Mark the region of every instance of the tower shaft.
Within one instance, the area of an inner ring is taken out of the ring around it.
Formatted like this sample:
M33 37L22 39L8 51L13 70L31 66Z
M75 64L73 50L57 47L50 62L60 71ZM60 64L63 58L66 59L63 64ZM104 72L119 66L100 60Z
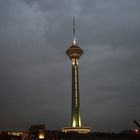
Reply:
M79 89L79 82L78 77L79 79L78 74L78 63L76 59L75 59L73 60L72 61L72 111L71 116L72 114L71 119L71 126L74 127L80 127L81 125L80 109L80 104Z

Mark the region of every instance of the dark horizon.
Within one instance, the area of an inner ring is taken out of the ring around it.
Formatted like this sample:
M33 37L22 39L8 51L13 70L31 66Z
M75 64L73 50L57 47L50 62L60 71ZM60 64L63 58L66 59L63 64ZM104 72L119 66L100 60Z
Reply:
M102 1L95 0L91 1L81 0L74 1L62 0L59 1L55 0L52 1L48 0L41 1L35 0L5 0L0 2L0 86L0 131L7 130L27 130L33 124L46 124L46 129L55 130L70 126L71 110L71 67L70 62L65 52L72 43L72 19L75 14L76 21L76 35L78 44L84 51L84 55L80 58L79 69L80 109L83 126L89 126L94 130L100 131L119 132L126 129L132 129L136 127L132 120L140 120L140 113L139 109L140 103L140 38L140 1L136 0L111 1L111 0Z

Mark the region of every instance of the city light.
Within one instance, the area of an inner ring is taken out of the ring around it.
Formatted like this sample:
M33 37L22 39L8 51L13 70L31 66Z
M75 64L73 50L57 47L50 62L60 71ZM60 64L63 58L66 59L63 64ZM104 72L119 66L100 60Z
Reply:
M39 135L39 139L45 139L45 133L44 132L40 132Z

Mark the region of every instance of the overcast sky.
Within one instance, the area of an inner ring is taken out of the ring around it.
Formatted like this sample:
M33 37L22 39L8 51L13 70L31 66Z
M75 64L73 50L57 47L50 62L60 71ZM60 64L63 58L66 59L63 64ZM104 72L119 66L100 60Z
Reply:
M140 121L140 0L0 0L0 131L5 130L27 130L31 124L38 124L42 123L46 125L46 129L60 129L65 126L70 126L71 108L71 63L68 57L65 53L66 49L72 44L72 18L74 14L76 18L76 34L77 42L84 52L80 60L79 68L81 112L83 126L90 126L93 130L102 131L110 131L119 132L122 130L134 128L133 119Z

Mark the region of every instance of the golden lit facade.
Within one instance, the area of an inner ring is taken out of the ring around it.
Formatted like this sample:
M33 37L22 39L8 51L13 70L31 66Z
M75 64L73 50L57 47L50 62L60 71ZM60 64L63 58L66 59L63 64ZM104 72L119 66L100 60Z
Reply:
M45 139L45 132L44 131L40 131L38 137L40 139Z

